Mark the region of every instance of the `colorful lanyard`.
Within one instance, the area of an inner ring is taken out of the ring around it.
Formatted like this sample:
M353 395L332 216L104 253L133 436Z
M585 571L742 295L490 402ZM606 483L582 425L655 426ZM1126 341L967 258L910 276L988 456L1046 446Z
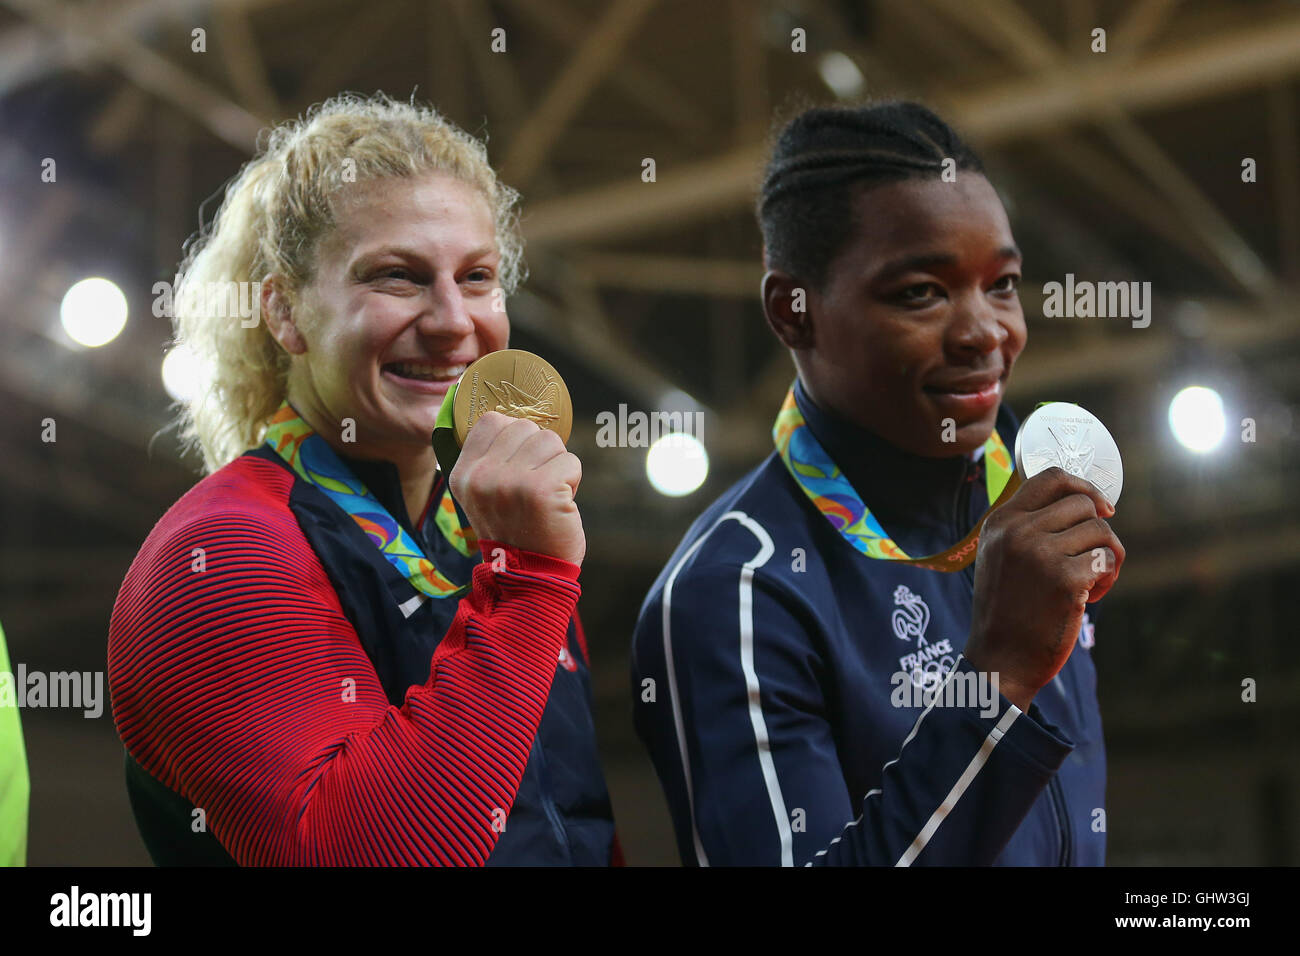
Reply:
M463 586L452 582L427 559L418 545L365 485L352 472L329 444L306 423L286 400L271 418L264 442L284 459L303 480L317 487L356 522L389 562L419 591L434 598L455 596L463 591ZM434 521L445 537L462 555L469 556L477 541L472 529L461 524L449 490L445 489L437 507Z
M792 386L773 425L773 437L777 451L794 480L831 525L858 551L870 558L893 560L944 572L959 571L975 559L979 533L989 513L1011 496L1020 483L1006 448L994 429L984 446L985 474L988 497L993 503L966 537L945 552L920 558L910 558L886 533L843 473L813 435L798 407Z

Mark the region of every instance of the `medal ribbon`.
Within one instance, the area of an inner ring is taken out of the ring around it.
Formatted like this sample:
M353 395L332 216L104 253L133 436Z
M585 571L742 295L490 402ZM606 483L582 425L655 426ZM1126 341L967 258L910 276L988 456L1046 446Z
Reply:
M306 423L286 400L272 417L264 441L290 465L301 479L317 487L355 521L388 561L420 592L434 598L458 596L464 587L453 582L438 570L406 531L365 485L353 473L329 444ZM448 488L437 504L435 523L448 541L462 554L468 556L477 543L473 530L461 524Z
M938 554L916 558L909 557L887 534L843 473L813 435L799 409L791 386L773 426L773 437L776 448L788 471L814 505L849 544L869 558L891 560L944 572L960 571L974 561L982 525L992 511L1012 495L1021 482L1005 446L994 429L984 446L986 489L992 504L968 534L958 543Z

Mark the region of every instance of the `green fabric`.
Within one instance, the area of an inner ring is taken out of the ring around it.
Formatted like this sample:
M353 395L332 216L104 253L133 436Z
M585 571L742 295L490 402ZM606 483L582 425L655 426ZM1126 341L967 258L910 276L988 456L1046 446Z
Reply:
M432 444L439 468L443 474L449 476L458 459L460 447L455 435L454 414L454 401L459 382L450 388L444 397L435 424L435 429L432 436Z
M29 794L30 786L24 744L16 699L11 703L7 694L5 702L0 704L0 866L24 866L26 862ZM0 627L0 674L6 675L6 682L12 686L13 679L2 627Z

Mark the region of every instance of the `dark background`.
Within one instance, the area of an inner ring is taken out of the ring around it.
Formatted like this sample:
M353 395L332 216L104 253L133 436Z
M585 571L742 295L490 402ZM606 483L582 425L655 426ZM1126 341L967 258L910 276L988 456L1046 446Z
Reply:
M634 864L678 863L660 788L632 729L627 657L632 624L646 591L693 516L770 450L770 425L793 371L763 323L758 303L760 242L750 209L770 129L798 107L837 99L822 73L846 57L862 76L839 90L843 101L894 94L923 99L981 151L1026 257L1022 299L1031 336L1007 399L1022 418L1042 399L1076 401L1106 421L1124 454L1125 488L1115 526L1129 552L1123 575L1103 610L1094 651L1109 752L1108 854L1111 864L1296 864L1300 670L1290 647L1300 575L1300 508L1297 504L1300 256L1300 3L1277 0L902 0L898 2L621 0L447 0L143 0L115 2L0 0L0 477L3 547L0 610L13 662L35 670L104 670L108 613L129 563L155 521L198 477L198 462L179 459L159 370L170 329L151 313L153 281L170 279L204 202L251 156L257 130L344 89L425 98L488 142L494 164L524 193L530 279L510 304L514 345L547 355L565 377L576 403L573 448L585 462L580 502L590 541L581 607L591 644L601 746L627 859ZM30 864L148 864L127 805L112 716L85 721L76 710L22 712L32 779ZM670 389L685 391L703 410L712 471L702 489L680 500L660 496L645 482L642 450L597 448L594 417L602 410L663 408ZM1151 281L1155 300L1151 327L1134 330L1126 319L1044 319L1042 286L1067 274L1094 281ZM121 336L98 350L74 346L59 327L58 303L69 284L90 274L110 277L126 291L132 313ZM1170 396L1185 384L1215 385L1227 403L1228 437L1215 455L1197 457L1174 444L1164 419ZM58 182L40 182L42 158L57 158ZM1242 417L1256 419L1257 442L1238 441ZM58 443L39 441L44 417L57 419ZM1242 158L1258 161L1258 182L1241 182ZM1108 53L1088 49L1095 27L1106 29ZM656 159L657 182L641 182L642 158ZM1244 678L1258 682L1258 702L1241 702ZM807 52L791 52L792 29L806 30ZM506 30L507 52L490 52L495 27ZM194 29L205 30L206 52L191 50Z

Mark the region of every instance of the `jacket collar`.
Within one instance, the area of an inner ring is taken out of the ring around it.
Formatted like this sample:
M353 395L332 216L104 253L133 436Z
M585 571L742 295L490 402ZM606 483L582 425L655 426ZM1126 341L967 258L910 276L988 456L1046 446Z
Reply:
M926 458L903 451L874 433L848 422L814 403L804 388L801 380L796 380L795 399L808 427L870 510L893 537L911 528L931 528L948 533L964 524L966 516L957 514L961 490L970 481L981 487L983 474L982 447L972 453L945 458Z

